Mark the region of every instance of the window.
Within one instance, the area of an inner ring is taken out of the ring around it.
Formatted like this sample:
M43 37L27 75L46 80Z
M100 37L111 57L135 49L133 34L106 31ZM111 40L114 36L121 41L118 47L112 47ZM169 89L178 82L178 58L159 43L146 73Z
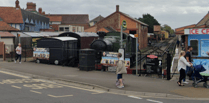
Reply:
M69 27L65 27L65 31L68 31L69 33Z
M74 33L76 28L74 27L73 27L73 31Z
M59 30L60 31L64 31L64 27L60 27Z
M197 56L198 54L198 40L190 40L190 46L194 47L193 48L192 55L193 55Z

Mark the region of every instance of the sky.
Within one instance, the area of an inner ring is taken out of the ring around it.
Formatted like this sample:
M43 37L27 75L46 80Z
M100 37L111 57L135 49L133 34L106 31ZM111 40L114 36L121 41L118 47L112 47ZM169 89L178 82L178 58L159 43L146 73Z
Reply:
M166 24L172 27L173 29L192 24L196 24L208 13L209 9L209 0L19 0L20 2L20 7L25 9L26 7L26 3L28 2L32 2L36 3L36 8L42 7L43 11L45 11L47 15L48 14L89 14L89 19L91 20L96 17L100 15L104 16L105 17L116 11L116 5L120 5L120 11L124 13L128 14L133 17L136 18L142 17L143 14L147 14L148 13L155 17L156 20L162 25ZM5 6L14 7L15 5L15 1L17 0L0 0L0 6Z

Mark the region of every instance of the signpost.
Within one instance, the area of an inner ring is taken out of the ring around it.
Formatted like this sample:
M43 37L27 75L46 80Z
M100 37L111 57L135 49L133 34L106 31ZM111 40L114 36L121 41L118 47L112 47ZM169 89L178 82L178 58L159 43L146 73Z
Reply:
M137 70L138 66L138 44L137 46L138 42L138 34L133 35L136 37L136 75L138 75L138 68ZM140 68L141 68L141 67L140 66Z

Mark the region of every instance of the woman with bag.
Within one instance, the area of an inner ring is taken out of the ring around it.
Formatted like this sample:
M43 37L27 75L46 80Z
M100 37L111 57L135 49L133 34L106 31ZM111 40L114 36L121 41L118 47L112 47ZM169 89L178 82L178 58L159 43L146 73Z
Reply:
M122 57L121 59L122 55L121 53L118 53L117 58L118 56L119 61L118 61L116 70L117 78L117 79L119 82L117 86L119 88L124 88L122 76L122 74L126 74L127 72L125 65L125 61L123 59Z
M181 84L181 81L185 78L186 74L185 72L186 68L186 66L187 66L191 67L193 64L189 62L187 62L187 61L184 56L185 56L186 52L185 54L185 51L181 51L179 57L178 66L178 70L180 73L179 81L176 83L180 86L185 86Z

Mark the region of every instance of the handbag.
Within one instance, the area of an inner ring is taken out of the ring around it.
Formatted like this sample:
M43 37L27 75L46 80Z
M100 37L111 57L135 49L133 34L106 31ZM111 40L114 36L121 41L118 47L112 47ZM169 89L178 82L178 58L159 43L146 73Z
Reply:
M193 73L193 70L191 69L187 72L187 76L191 77Z
M122 68L121 73L123 74L127 74L127 70L125 66L125 64L122 60Z

